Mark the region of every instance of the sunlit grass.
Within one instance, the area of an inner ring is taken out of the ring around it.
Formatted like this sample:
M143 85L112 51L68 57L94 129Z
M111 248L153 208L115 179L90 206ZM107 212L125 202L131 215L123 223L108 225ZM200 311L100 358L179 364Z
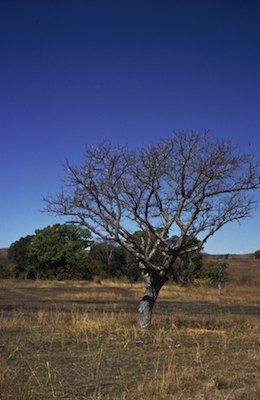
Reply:
M56 399L79 400L141 400L177 400L201 399L208 400L258 400L260 396L260 380L259 376L260 356L259 348L260 340L259 312L260 294L257 286L226 285L220 297L213 287L182 287L169 284L163 289L155 309L152 327L148 331L139 330L137 323L138 302L143 291L142 284L119 283L110 281L100 283L72 282L24 282L0 281L0 327L1 331L0 348L0 400L45 400Z

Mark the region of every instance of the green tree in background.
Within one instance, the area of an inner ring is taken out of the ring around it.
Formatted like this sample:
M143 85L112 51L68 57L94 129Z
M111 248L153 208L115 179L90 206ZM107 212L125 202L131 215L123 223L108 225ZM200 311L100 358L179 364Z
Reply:
M87 250L92 244L91 236L88 230L73 224L56 224L40 230L35 230L35 235L32 239L29 249L28 256L28 261L34 268L37 272L38 277L62 279L90 279L93 275L97 264L91 259Z
M197 249L192 252L185 252L185 248L179 255L172 269L172 277L174 281L178 283L185 284L192 283L196 279L201 277L202 275L203 264L202 259L202 254L201 252L202 248L200 242L197 238L192 236L188 236L186 242L185 247ZM174 246L175 243L179 240L179 236L174 236L169 239L169 244Z
M104 241L105 242L99 242L94 244L90 250L90 254L91 258L95 260L98 264L99 270L102 276L106 278L119 278L126 275L126 252L124 248Z
M18 240L11 244L10 248L8 250L8 255L9 265L12 266L12 269L14 277L18 278L18 277L26 279L30 273L30 265L28 257L28 253L30 245L32 241L33 236L29 235L25 236L27 237L22 237Z
M256 250L254 254L256 259L260 259L260 250L257 250L257 252Z

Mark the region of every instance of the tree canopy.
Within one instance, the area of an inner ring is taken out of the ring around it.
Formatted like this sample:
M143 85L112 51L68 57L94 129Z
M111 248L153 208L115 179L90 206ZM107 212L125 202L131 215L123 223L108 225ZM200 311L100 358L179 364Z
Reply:
M32 240L33 235L27 235L26 237L22 237L18 240L11 244L10 248L8 250L8 256L9 262L13 264L14 274L17 277L21 276L26 277L29 271L30 267L28 256L28 250Z
M161 140L157 144L132 150L125 146L115 146L107 141L97 146L86 147L85 160L79 165L66 164L66 174L67 186L57 195L46 198L46 211L59 215L68 216L104 240L114 241L124 248L138 260L148 291L139 310L151 310L160 289L165 282L179 255L199 250L210 237L229 222L237 221L249 216L255 203L247 193L260 187L258 161L248 154L242 154L231 143L211 137L208 132L197 133L184 131ZM141 241L133 233L138 230L142 231ZM158 250L163 254L163 260L154 257ZM175 236L178 240L168 241L170 236ZM189 238L198 238L197 244L192 242ZM148 319L143 324L149 323Z
M94 264L89 258L89 256L85 249L93 243L89 231L81 227L70 224L56 224L42 229L36 230L31 242L28 252L28 259L30 264L37 272L39 274L46 277L57 277L61 279L76 278L86 278L92 275L92 271Z

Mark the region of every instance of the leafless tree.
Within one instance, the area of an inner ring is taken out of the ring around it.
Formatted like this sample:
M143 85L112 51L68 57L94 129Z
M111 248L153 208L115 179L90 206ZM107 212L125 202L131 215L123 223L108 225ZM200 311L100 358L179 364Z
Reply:
M229 222L240 220L249 216L254 206L254 202L248 195L251 190L260 188L258 162L250 155L241 155L231 143L212 138L208 133L180 132L154 145L133 150L106 142L94 147L87 147L84 162L78 166L66 163L66 187L57 195L46 198L46 211L60 215L69 216L76 222L84 226L102 239L117 242L138 259L141 272L145 282L146 289L139 308L139 320L141 327L147 327L151 322L153 307L160 290L164 284L178 256L184 253L199 250L212 235ZM154 256L159 249L165 258L160 266L153 262ZM186 246L192 236L199 239L196 246ZM143 231L142 240L136 240L135 230ZM174 235L179 239L172 241L168 240L169 235Z

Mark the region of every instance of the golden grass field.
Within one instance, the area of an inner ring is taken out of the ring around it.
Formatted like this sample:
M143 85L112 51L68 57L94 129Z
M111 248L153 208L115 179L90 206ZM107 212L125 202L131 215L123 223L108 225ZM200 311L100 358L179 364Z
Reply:
M45 399L90 400L190 400L260 400L260 394L260 293L259 288L260 262L251 260L246 283L241 282L244 271L238 261L232 262L230 268L237 272L234 280L227 284L220 297L215 288L201 287L182 287L170 284L163 288L155 307L152 327L144 332L137 325L137 308L143 289L142 284L117 283L104 280L101 284L92 282L0 281L0 400L41 400Z

